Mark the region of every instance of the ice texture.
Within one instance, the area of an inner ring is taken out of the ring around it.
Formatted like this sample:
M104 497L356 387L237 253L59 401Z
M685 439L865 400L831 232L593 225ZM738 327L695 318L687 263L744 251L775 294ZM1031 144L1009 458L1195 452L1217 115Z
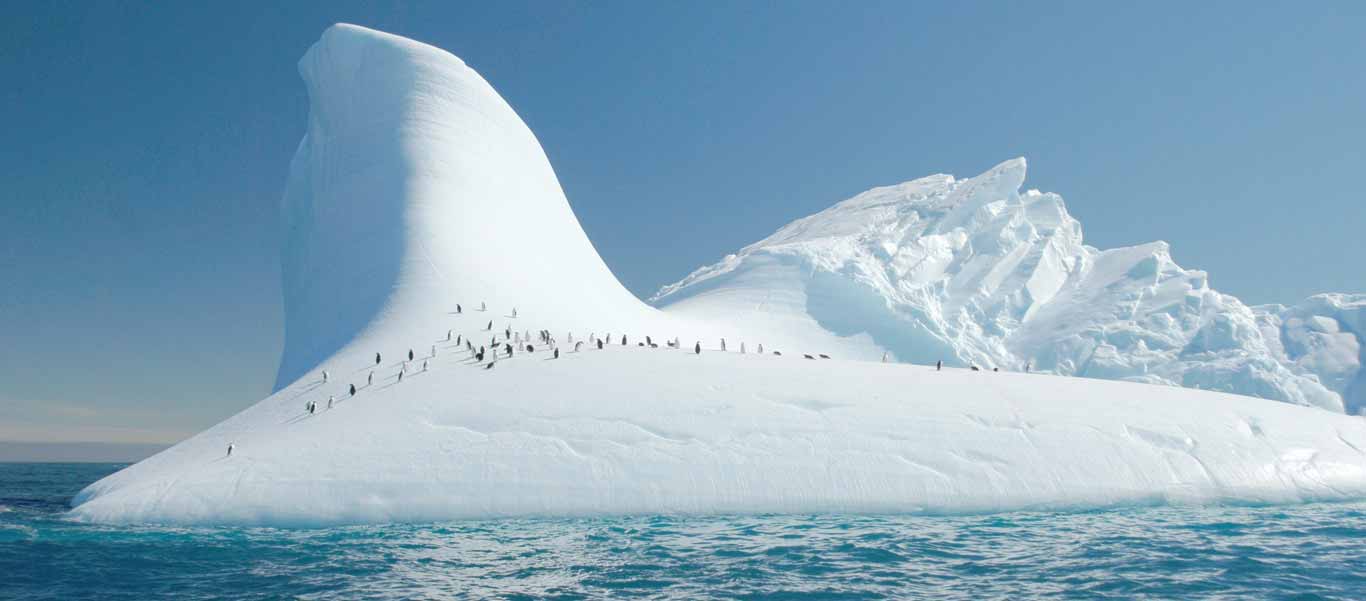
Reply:
M925 364L942 359L953 365L971 365L1217 390L1355 414L1366 408L1366 382L1360 370L1366 321L1366 295L1318 295L1292 307L1251 307L1208 286L1206 273L1177 266L1165 241L1102 251L1084 244L1080 222L1069 215L1060 195L1021 190L1026 174L1026 160L1017 157L966 181L941 174L868 191L798 221L660 291L650 300L668 312L735 324L780 324L850 358L879 359L885 352L899 360Z
M73 500L73 518L93 521L298 526L538 515L751 512L954 512L1207 501L1280 502L1366 497L1366 419L1214 391L1017 372L1024 359L1060 374L1123 376L1130 365L1153 365L1155 383L1175 374L1217 374L1199 363L1235 362L1233 350L1278 333L1286 342L1264 349L1269 368L1322 375L1328 385L1360 390L1344 332L1361 331L1360 299L1332 297L1293 308L1251 310L1204 287L1203 276L1174 267L1161 244L1102 252L1082 247L1080 229L1055 195L1017 192L1025 173L1021 159L964 182L941 175L871 192L801 221L667 291L665 311L638 301L612 276L579 226L538 142L489 84L454 56L417 42L349 25L330 27L299 63L311 100L308 131L294 158L283 204L286 341L274 393L225 421L88 487ZM523 335L513 356L475 361L462 343L501 348L508 334ZM929 367L939 358L1006 367L1001 372ZM555 335L560 355L539 340L540 329ZM873 361L885 347L902 363Z

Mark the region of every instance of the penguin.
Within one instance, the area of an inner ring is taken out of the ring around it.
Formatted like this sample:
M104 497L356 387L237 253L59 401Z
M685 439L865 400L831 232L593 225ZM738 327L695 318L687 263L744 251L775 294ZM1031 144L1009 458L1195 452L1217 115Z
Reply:
M328 399L328 402L327 407L329 410L333 408L334 400L334 396L330 395Z
M553 354L553 358L558 360L560 352L558 348L555 348Z
M452 330L448 329L447 335L446 337L446 341L449 342L451 341L453 332Z
M312 401L310 401L308 411L310 415L314 414L316 410L316 402Z
M408 360L410 361L414 359L414 353L412 349L410 348L408 352Z
M327 370L323 370L322 373L322 381L326 384L329 380L329 374Z
M882 363L886 363L888 360L888 353L884 352L882 356L881 361Z
M816 358L809 354L803 354L804 358L812 360L816 360L814 359Z
M567 335L567 341L569 344L573 344L575 342L573 337L572 332L568 332Z
M760 343L757 348L757 352L762 355L764 352L764 348L762 344Z
M232 455L234 448L234 444L230 443L227 447L227 451L226 456L229 457Z
M462 308L460 304L457 304L457 309L456 313L459 314L463 313L462 312Z
M600 338L597 341L597 349L602 351L603 347L603 342Z
M431 357L435 357L437 353L436 345L432 345L431 347L431 351L430 355Z
M646 343L652 346L653 346L653 343L651 337L647 335L645 338Z
M740 348L740 353L742 354L746 354L746 346L744 342L742 342Z
M981 370L980 369L979 367L975 365L971 365L970 367L971 371L977 372Z
M402 381L404 373L403 371L400 371L397 378L397 381L400 382Z
M482 301L481 300L480 309L482 311L486 311L486 304Z
M422 365L422 372L426 372L428 368L428 361L426 360L425 359Z
M475 355L476 361L481 362L483 361L484 355L483 351L482 350Z
M627 344L627 336L623 333L621 344L622 346L626 346Z
M583 344L583 343L584 342L580 341L576 343L575 342L574 351L574 352L578 352L580 351Z
M355 396L356 392L356 388L354 384L349 385L349 395L353 397Z
M518 312L515 306L512 310L511 317L515 318L518 316Z
M508 326L506 329L505 327L505 338L511 339L513 336L512 337L512 332Z
M721 351L725 352L727 350L726 346L726 342L724 338L722 338L720 343Z
M818 356L822 359L828 359L832 358L828 355L824 354L818 354Z
M941 371L942 369L942 360L938 360L936 363L936 371Z
M491 362L486 365L484 369L486 370L490 370L494 367L495 363Z
M375 363L376 365L380 364L381 360L381 355L380 353L376 353L375 359Z
M513 356L514 348L510 342L505 345L505 350L509 358ZM530 347L528 344L528 350Z
M992 371L995 372L999 372L999 367L993 367Z
M374 373L375 372L371 371L368 376L367 381L367 386L373 385L373 379Z
M699 341L695 343L694 353L700 355L701 348L700 347L700 341Z
M456 345L460 345L462 341L462 335L457 335L456 340Z
M775 350L771 353L776 356L780 356L783 354L780 352Z
M534 348L531 344L527 344L529 345L526 345L526 352L530 353L534 353Z
M1032 364L1031 362L1027 362L1025 366L1025 372L1030 374L1031 370Z
M492 321L490 320L487 325L486 327L486 331L491 331L492 327Z

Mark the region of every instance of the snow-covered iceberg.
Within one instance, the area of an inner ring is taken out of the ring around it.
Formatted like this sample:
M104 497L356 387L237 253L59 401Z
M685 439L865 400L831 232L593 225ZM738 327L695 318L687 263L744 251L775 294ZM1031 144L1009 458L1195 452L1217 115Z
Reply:
M663 289L651 301L673 313L738 324L758 323L802 332L802 336L849 357L877 359L885 352L900 360L925 363L943 359L953 365L977 365L1216 390L1354 413L1366 408L1366 372L1361 371L1366 330L1366 295L1319 295L1293 307L1252 307L1208 287L1205 272L1183 269L1173 261L1165 241L1103 251L1083 244L1081 224L1069 215L1060 195L1021 189L1026 173L1025 159L1014 159L966 181L940 174L869 191L787 225L768 237Z
M311 99L309 129L295 156L284 201L286 341L274 394L185 442L86 487L73 501L75 518L112 522L310 525L500 516L659 512L950 512L1190 501L1278 502L1366 497L1366 420L1284 403L1176 387L1048 375L929 367L938 357L1018 368L1018 356L1059 372L1068 352L1025 354L1012 345L1027 339L976 331L1027 332L1034 321L1085 330L1145 278L1160 285L1150 292L1199 303L1210 295L1196 275L1174 269L1161 249L1077 253L1081 233L1054 196L1015 193L1024 174L1019 160L962 184L941 176L871 193L832 209L866 216L797 222L770 239L770 250L787 241L802 252L745 252L666 291L664 311L644 304L620 286L584 236L535 137L488 83L454 56L417 42L349 25L330 27L299 63ZM1261 319L1255 332L1296 331L1275 353L1298 360L1297 369L1353 377L1336 330L1316 318L1327 309L1308 305L1282 321ZM901 270L892 289L862 288L860 269L881 265ZM997 216L1024 211L992 241L972 236ZM870 244L860 232L869 222L907 229ZM1240 334L1211 328L1203 351L1216 353ZM1011 259L973 263L961 251L969 242L979 257L990 247ZM962 291L978 289L1009 307L997 309ZM950 315L917 321L897 314L917 309ZM879 362L881 348L922 364ZM483 360L474 360L465 341L488 348ZM1068 307L1079 314L1071 321L1051 314ZM542 329L556 337L556 349L542 342ZM1139 303L1134 315L1160 315ZM920 206L925 215L896 219Z

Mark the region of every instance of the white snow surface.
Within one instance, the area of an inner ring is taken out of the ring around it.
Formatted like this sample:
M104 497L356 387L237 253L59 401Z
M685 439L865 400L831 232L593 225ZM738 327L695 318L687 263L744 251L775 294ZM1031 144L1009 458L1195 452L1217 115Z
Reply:
M971 181L937 176L867 193L802 221L665 291L663 312L637 300L618 283L586 239L534 135L485 80L452 55L417 42L345 24L330 27L299 63L311 100L309 129L294 159L284 200L286 340L275 392L234 417L88 487L73 500L73 517L94 521L299 526L537 515L751 512L964 512L1182 502L1285 502L1366 497L1366 419L1206 390L1013 371L1026 359L1057 373L1128 377L1123 370L1147 365L1152 383L1242 368L1230 350L1255 336L1272 368L1318 384L1304 396L1358 388L1359 346L1343 334L1362 331L1361 298L1319 297L1295 308L1249 308L1205 288L1201 274L1175 268L1162 245L1101 252L1081 246L1079 227L1054 195L1018 193L1024 161L1011 161ZM528 332L535 350L480 363L446 334L485 344ZM938 357L1005 367L1001 373L929 366ZM611 344L575 349L575 342L611 334ZM542 328L556 336L560 357L536 337ZM877 362L885 348L903 363Z

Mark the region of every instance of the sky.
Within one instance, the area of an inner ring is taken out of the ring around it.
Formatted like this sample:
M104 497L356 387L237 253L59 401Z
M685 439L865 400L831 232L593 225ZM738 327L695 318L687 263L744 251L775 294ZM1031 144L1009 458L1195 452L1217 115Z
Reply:
M17 1L0 8L0 441L26 444L22 457L67 444L55 457L72 458L78 449L146 449L183 439L268 395L282 344L278 206L291 156L306 127L307 99L295 63L330 23L351 21L449 49L490 81L539 137L586 232L620 280L641 298L784 225L867 189L942 172L968 178L1016 155L1030 160L1028 187L1062 194L1091 244L1101 249L1166 239L1181 266L1209 271L1211 286L1251 303L1292 303L1319 291L1366 292L1366 200L1360 181L1366 167L1366 3L822 2L548 2L106 3Z

